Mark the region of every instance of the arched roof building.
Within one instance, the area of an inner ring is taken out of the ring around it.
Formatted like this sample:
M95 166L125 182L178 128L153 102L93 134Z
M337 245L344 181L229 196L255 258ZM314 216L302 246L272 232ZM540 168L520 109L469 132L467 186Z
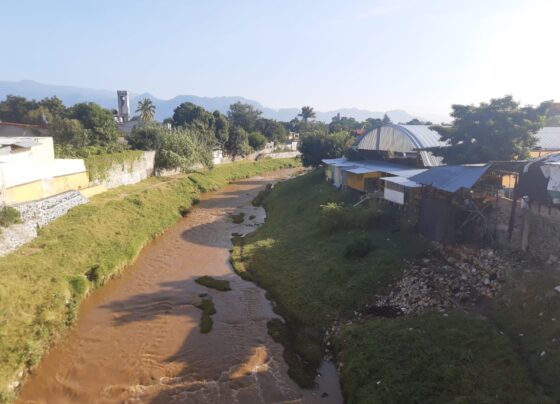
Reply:
M358 150L400 153L405 157L409 157L420 156L423 167L430 167L442 165L442 158L434 156L431 152L423 150L430 147L445 146L446 144L441 141L438 133L430 129L428 125L400 125L391 124L384 125L358 137L354 147Z

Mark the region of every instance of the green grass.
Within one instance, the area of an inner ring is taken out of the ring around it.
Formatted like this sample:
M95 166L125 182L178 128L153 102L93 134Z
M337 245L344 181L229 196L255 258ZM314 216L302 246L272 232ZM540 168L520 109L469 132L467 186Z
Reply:
M6 206L0 207L0 227L7 227L14 224L22 223L20 212L16 209L12 207Z
M229 281L225 280L221 280L214 278L210 276L201 276L203 277L195 278L195 282L203 286L220 291L230 291L231 289Z
M342 365L340 375L347 403L547 403L555 402L543 394L540 387L533 383L509 339L500 333L488 322L457 312L452 312L445 316L440 313L429 313L419 316L371 319L362 324L346 325L337 338L338 360Z
M74 208L67 214L41 229L40 236L14 253L0 259L0 402L8 384L17 378L19 372L36 364L52 343L58 339L74 321L79 305L89 291L102 285L135 259L143 246L179 219L182 211L198 201L200 192L217 189L232 181L257 175L278 169L299 166L298 162L292 159L241 162L217 167L209 172L174 178L151 178L138 184L117 188L92 198L91 203Z
M280 183L263 199L268 218L263 226L244 238L235 238L231 261L240 275L261 285L276 304L277 311L287 321L271 320L267 329L273 338L285 346L284 357L289 366L289 375L303 387L312 386L315 367L321 362L323 330L337 320L342 324L334 339L336 360L341 365L341 380L345 397L348 403L551 403L560 401L560 296L551 288L560 283L560 272L545 276L542 271L524 272L511 282L495 304L489 303L488 320L473 314L452 311L446 315L430 312L417 316L390 318L368 318L359 323L347 324L361 308L401 276L402 259L423 255L428 245L396 221L392 211L374 205L364 208L350 208L356 196L335 190L323 180L321 170Z
M560 294L553 290L554 286L560 285L560 272L556 269L548 269L536 267L529 271L518 271L507 282L503 291L489 311L488 316L502 332L510 338L516 350L524 361L533 379L544 387L546 393L553 397L556 402L560 402Z
M208 333L212 331L213 325L213 321L211 316L215 314L216 312L214 303L209 299L203 299L200 304L195 306L202 311L201 315L200 326L200 333Z
M340 226L324 226L325 219L321 207L329 202L345 203L348 207L355 199L355 195L337 191L324 181L322 171L318 170L276 185L264 202L267 213L267 220L263 226L243 239L234 240L236 245L232 252L232 264L240 275L257 283L266 289L269 295L277 304L278 311L286 320L293 346L298 348L299 366L295 360L290 365L293 374L301 374L303 369L312 369L319 365L322 355L322 330L335 319L348 317L354 311L371 302L375 295L401 275L401 258L415 255L424 250L426 244L411 232L404 228L397 232L390 232L400 227L395 220L377 220L391 216L384 211L378 212L379 207L363 208L346 208L343 214L355 222L357 216L364 225L357 229ZM376 248L369 250L365 257L354 259L346 259L345 254L349 241L365 234ZM308 384L308 376L295 381L304 386Z

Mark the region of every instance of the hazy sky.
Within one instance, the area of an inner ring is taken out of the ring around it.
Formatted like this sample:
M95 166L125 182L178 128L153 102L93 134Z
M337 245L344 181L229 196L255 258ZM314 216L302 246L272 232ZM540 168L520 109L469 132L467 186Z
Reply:
M50 84L61 84L113 90L119 88L137 92L150 92L163 99L179 94L191 94L204 96L241 95L273 108L311 105L320 110L354 106L374 110L403 109L429 118L446 115L452 103L470 103L510 94L524 103L534 104L547 99L560 99L560 54L558 45L560 12L560 1L556 0L293 0L220 0L134 0L70 0L44 1L19 0L2 2L0 30L2 49L0 61L0 80L30 79Z

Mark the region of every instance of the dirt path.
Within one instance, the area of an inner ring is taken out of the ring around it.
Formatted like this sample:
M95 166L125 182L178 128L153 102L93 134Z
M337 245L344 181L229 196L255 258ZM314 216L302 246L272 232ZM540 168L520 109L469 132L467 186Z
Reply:
M275 316L261 289L235 275L228 264L231 233L248 233L264 220L264 209L251 206L251 200L266 184L291 175L294 170L283 170L265 176L242 181L216 192L206 194L190 214L145 248L136 262L120 277L92 294L82 306L77 323L67 336L48 354L24 385L19 399L20 403L126 403L139 402L162 403L247 403L306 402L337 403L342 401L336 374L331 363L322 366L323 376L318 378L319 386L313 390L301 390L287 375L287 367L282 357L282 348L267 335L266 321ZM207 335L199 332L200 310L195 307L204 293L211 297L216 307L213 330ZM230 280L232 291L220 292L196 284L193 280L202 274ZM229 214L245 212L245 221L239 225L231 222Z

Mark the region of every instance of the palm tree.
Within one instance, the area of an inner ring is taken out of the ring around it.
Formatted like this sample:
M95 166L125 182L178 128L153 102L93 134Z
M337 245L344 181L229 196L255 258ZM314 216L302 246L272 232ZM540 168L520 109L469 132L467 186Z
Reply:
M308 120L316 117L316 113L314 112L313 107L307 106L303 106L301 109L301 113L297 115L300 117L301 117L304 122L307 122Z
M140 117L142 121L148 122L153 120L155 114L155 110L156 108L152 101L148 98L144 98L143 100L139 101L138 100L138 105L136 111L138 113L140 113Z

